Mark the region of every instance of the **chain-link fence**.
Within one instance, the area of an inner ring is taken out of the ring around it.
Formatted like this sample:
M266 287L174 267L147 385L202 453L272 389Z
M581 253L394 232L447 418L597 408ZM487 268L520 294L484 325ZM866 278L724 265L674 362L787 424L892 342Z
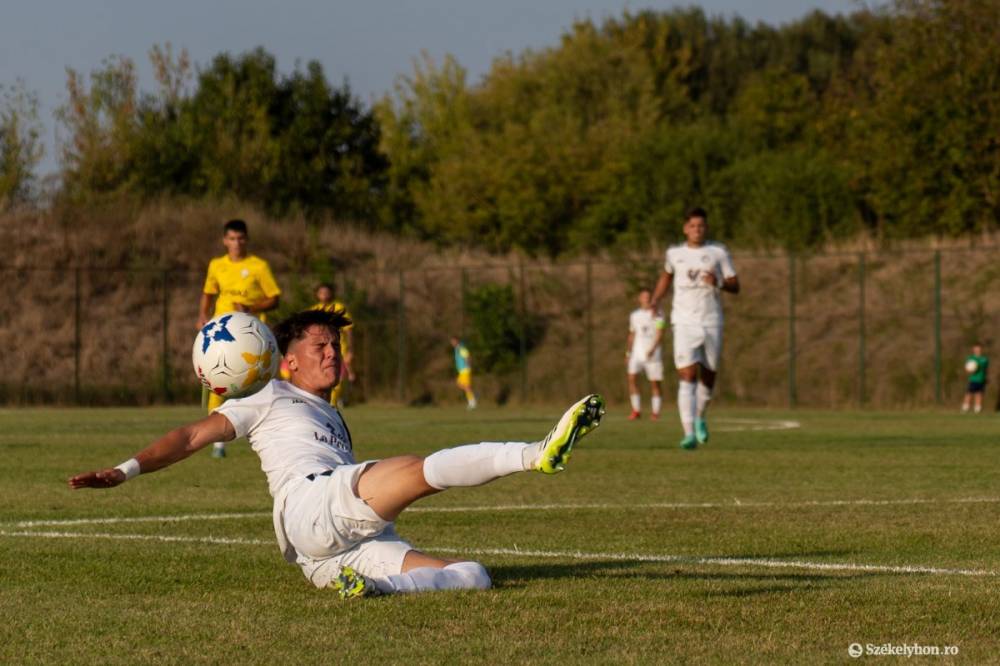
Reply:
M965 387L962 362L973 341L983 342L989 355L1000 329L1000 270L993 247L923 251L831 253L805 257L734 254L743 289L738 296L723 295L727 319L718 397L730 403L778 406L917 406L958 401ZM659 270L656 257L638 263L601 261L505 263L412 270L369 270L335 276L337 292L355 316L355 381L348 389L349 402L458 403L462 397L454 385L449 335L475 337L477 322L469 300L487 286L508 288L515 322L506 341L511 362L475 372L477 390L484 401L558 403L587 390L600 390L613 401L625 401L624 356L628 314L635 307L635 290ZM189 364L203 274L123 267L25 268L0 267L6 297L0 307L0 402L15 403L133 404L198 401L198 387ZM315 275L279 274L284 312L308 305Z

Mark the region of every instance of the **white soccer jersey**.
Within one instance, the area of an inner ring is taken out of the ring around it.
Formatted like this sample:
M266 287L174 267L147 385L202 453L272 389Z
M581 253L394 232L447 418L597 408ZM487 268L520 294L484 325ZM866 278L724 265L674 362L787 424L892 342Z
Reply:
M264 388L248 397L228 400L215 411L225 416L232 424L238 437L246 436L261 461L261 467L267 477L271 495L277 499L283 486L293 479L301 479L336 467L355 463L350 433L339 412L323 399L304 391L285 381L271 380Z
M723 315L719 288L724 280L736 276L731 257L724 244L707 242L700 247L690 247L684 243L667 249L664 270L673 275L673 291L671 324L678 325L715 326L723 324ZM716 286L705 284L703 276L709 272L715 273Z
M631 312L629 320L629 330L633 335L633 340L630 357L634 359L647 360L646 355L656 342L657 332L665 328L665 321L662 312L640 308ZM648 360L661 361L661 346L657 346L654 356Z

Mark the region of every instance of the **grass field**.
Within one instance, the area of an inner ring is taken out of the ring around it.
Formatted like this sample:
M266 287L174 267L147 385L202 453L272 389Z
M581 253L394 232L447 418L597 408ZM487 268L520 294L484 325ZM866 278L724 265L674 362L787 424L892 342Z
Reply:
M0 410L0 663L361 663L385 661L393 663L835 663L849 661L848 644L955 646L959 656L933 658L934 663L983 663L1000 661L1000 418L940 413L714 411L713 442L693 454L677 449L675 423L630 423L615 413L577 450L566 473L551 478L527 473L476 489L457 489L421 502L399 520L400 534L433 554L474 556L490 568L496 587L488 592L441 593L343 602L309 586L296 568L283 562L274 543L265 480L245 442L233 445L226 461L212 460L205 451L171 469L108 491L69 491L64 479L76 472L122 461L156 435L200 413L190 408ZM557 409L460 411L364 407L347 410L359 460L472 441L540 438L558 415ZM797 421L799 428L766 431L782 421ZM175 517L114 522L109 518Z

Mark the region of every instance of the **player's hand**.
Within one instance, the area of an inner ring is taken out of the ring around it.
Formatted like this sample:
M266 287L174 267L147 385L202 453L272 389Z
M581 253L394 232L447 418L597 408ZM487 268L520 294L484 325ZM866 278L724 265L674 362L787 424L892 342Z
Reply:
M251 311L247 305L240 303L234 303L233 306L234 311L241 312L245 313Z
M655 354L656 349L655 348L647 352L646 356L646 360L648 361L652 360Z
M90 488L109 488L117 486L126 481L126 474L117 468L108 468L98 471L89 472L77 475L69 479L68 483L71 489Z
M704 283L708 285L713 287L717 286L718 281L714 272L710 271L707 271L702 274L702 279Z

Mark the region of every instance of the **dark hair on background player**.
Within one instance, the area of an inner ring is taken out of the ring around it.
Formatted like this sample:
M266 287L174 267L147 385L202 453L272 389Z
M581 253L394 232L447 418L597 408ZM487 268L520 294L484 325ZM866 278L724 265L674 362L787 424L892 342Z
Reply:
M241 219L231 219L224 224L223 231L223 235L230 231L241 233L248 236L248 228L246 222Z
M699 207L692 207L687 210L685 217L685 222L694 218L701 218L707 221L708 217L707 212L703 208Z
M291 315L277 324L273 329L280 353L284 355L293 341L301 339L305 336L307 329L315 325L324 326L339 336L341 329L352 324L351 319L341 310L330 312L322 310L306 310Z

